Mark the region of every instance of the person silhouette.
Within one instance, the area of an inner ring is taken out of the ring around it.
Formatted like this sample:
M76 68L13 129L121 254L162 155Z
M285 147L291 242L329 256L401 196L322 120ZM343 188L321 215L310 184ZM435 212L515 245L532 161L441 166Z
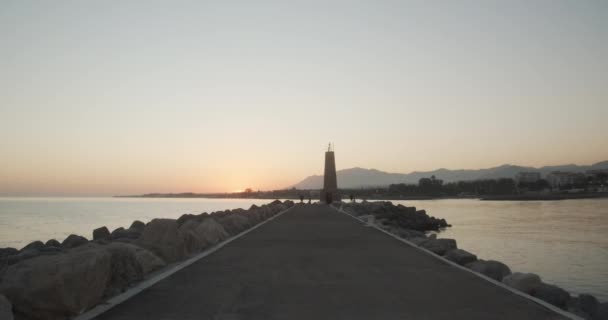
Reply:
M300 203L303 203L304 197L303 195L300 195Z

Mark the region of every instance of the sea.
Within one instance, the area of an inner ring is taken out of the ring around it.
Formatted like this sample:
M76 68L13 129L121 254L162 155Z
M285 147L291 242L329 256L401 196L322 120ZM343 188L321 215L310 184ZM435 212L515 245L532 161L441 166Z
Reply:
M458 247L475 254L481 259L502 261L515 272L530 272L538 274L545 282L557 285L575 294L586 293L594 295L601 301L608 302L608 199L586 199L551 201L484 201L473 199L448 199L440 200L393 201L393 202L426 210L429 215L445 219L453 226L438 233L438 237L457 239ZM271 201L255 199L224 199L126 198L0 198L0 247L10 247L21 248L32 241L54 239L61 241L72 233L91 238L93 229L104 225L112 230L118 227L128 227L134 220L149 221L155 218L176 218L186 213L195 214L235 208L248 208L253 204L260 205Z

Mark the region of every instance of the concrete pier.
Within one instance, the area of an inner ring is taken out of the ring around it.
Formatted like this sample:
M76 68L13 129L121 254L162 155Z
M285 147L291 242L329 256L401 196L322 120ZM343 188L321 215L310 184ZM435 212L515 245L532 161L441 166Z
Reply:
M101 315L97 319L288 319L566 319L555 312L417 250L326 205L298 205L279 217L228 244L223 248L183 269Z

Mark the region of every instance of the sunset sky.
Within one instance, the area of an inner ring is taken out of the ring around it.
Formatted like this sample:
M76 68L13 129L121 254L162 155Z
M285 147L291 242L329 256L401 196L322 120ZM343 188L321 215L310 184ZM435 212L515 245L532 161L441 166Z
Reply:
M335 143L337 169L359 166L393 172L491 167L507 163L521 165L590 164L608 159L608 1L215 1L6 1L0 1L0 195L106 195L157 192L206 192L282 188L323 170L323 153L329 141Z

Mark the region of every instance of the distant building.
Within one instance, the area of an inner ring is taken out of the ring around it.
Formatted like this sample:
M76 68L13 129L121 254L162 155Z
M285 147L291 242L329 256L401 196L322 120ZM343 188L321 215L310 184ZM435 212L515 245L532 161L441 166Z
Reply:
M581 173L555 171L547 174L547 180L552 188L559 188L567 186L571 186L579 184L583 184L586 182L586 178L585 174Z
M608 169L596 169L594 170L587 170L586 173L587 176L604 176L608 175Z
M534 183L538 182L541 178L541 176L540 172L519 172L515 177L515 181L518 183Z
M328 150L325 154L324 186L321 192L320 196L320 200L325 203L330 204L335 201L342 201L337 187L337 177L334 151L330 143Z

